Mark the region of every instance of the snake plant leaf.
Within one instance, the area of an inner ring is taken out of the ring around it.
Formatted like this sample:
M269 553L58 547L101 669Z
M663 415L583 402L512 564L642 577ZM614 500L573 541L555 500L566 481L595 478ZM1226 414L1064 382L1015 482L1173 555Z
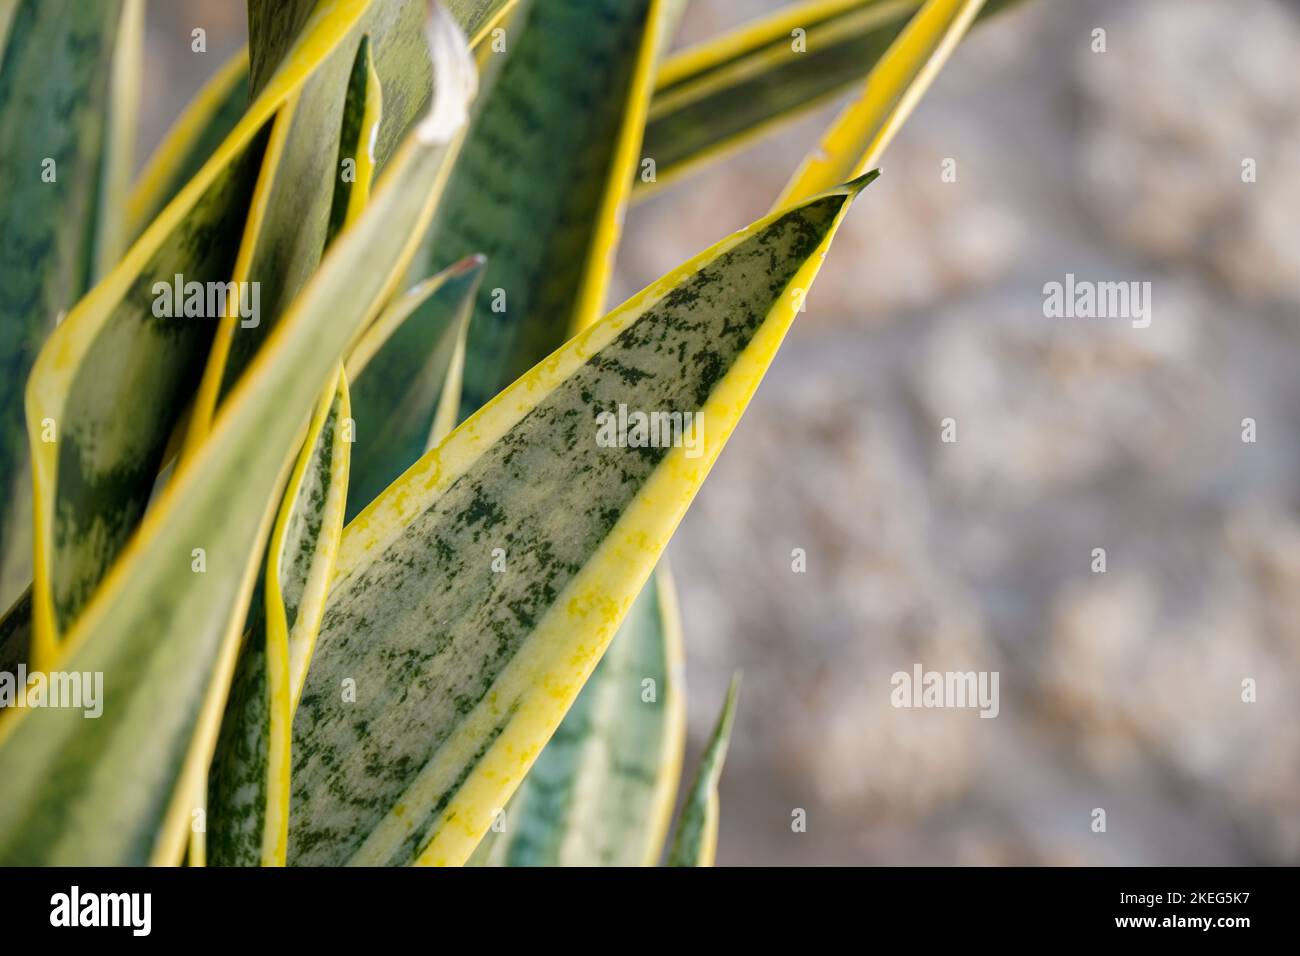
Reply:
M718 785L725 759L732 727L739 688L739 674L733 677L726 696L724 706L701 760L696 777L686 797L667 862L668 866L705 867L712 866L715 860L719 817Z
M681 767L685 723L682 650L675 597L663 564L638 596L605 653L555 733L511 799L499 830L496 821L471 858L470 864L516 866L642 866L657 863L667 833Z
M8 606L21 592L31 577L32 498L29 489L30 461L23 429L23 388L41 346L61 315L81 296L92 273L99 204L101 164L111 92L112 58L122 17L122 3L110 0L88 7L73 0L11 0L1 7L5 31L0 57L0 175L7 186L0 195L0 411L0 541L5 561L0 570L0 604Z
M631 49L631 36L640 31L636 61L614 62L614 83L603 89L592 83L609 83L598 72L591 77L578 76L564 63L560 35L572 32L564 18L572 19L577 6L544 1L520 14L524 32L515 38L517 49L485 97L468 148L482 153L477 162L465 159L463 229L449 220L450 228L430 238L432 261L442 262L437 245L451 240L504 258L482 293L472 340L474 360L469 370L463 413L470 414L518 372L534 364L568 337L599 319L627 193L613 189L626 174L642 127L650 73L661 61L685 5L679 0L645 6L645 23L639 22L636 4L624 5L619 19L604 17L604 34L592 37L600 49L586 56L605 63L620 46ZM558 267L526 235L540 202L546 214L563 227L564 242L578 246ZM514 213L525 208L515 198L506 212L504 228L484 231L472 218L473 205L481 201L498 202L502 192L527 193L533 205L523 217ZM616 638L619 647L634 648L670 639L662 618L632 627L633 633ZM565 769L575 774L585 766L561 755L553 764L545 759L538 771L553 789L579 785L578 780L558 780ZM532 136L511 135L511 155L503 157L494 145L522 108L532 120ZM604 839L611 854L619 836L633 843L647 834L611 833L612 819L601 819L588 836L593 844ZM565 107L566 98L629 111L621 132L611 133L618 115L590 115L588 106ZM560 109L573 148L558 153L548 144ZM677 770L669 761L654 771L674 786ZM523 190L516 169L535 170L526 177L544 188ZM568 155L574 161L568 168L554 169L556 155ZM637 606L655 605L652 584ZM494 156L497 166L478 176L478 168ZM651 625L661 628L653 637L646 632ZM637 847L629 845L630 857L638 859ZM581 244L591 245L585 263Z
M783 193L777 205L794 203L874 166L953 51L983 5L984 0L928 0L869 73L860 98L846 106L814 150L809 153Z
M289 59L220 148L130 249L120 264L73 308L39 355L27 386L27 417L32 446L35 521L33 606L36 649L53 648L60 634L67 630L133 531L150 495L166 444L195 385L214 323L184 312L186 302L200 312L215 311L197 295L167 304L176 283L213 283L202 288L225 295L234 264L227 250L234 247L252 189L261 132L267 121L348 33L367 6L365 0L341 0L313 19Z
M268 547L264 610L256 617L237 667L211 771L207 807L206 855L213 865L283 865L287 822L290 724L313 651L341 533L351 445L343 425L351 417L346 377L341 368L316 409L281 505Z
M873 174L736 232L636 295L528 372L422 458L346 527L317 648L293 727L293 780L288 859L291 864L461 864L468 858L576 697L642 586L770 363L850 201ZM605 447L597 433L599 412L606 432L620 408L682 413L675 447Z
M178 859L188 827L191 802L210 760L227 687L212 679L235 662L220 659L230 628L243 624L229 609L246 607L254 576L249 559L266 535L287 456L318 392L350 343L396 286L429 223L461 134L454 122L473 90L473 60L447 20L438 17L433 35L440 82L431 115L440 123L421 123L398 151L364 214L336 242L219 414L211 438L175 475L149 511L140 529L69 633L60 666L104 675L103 714L92 722L67 709L19 709L0 715L0 776L5 779L6 799L0 806L0 863L129 864ZM195 548L203 548L204 573L195 573ZM207 750L190 745L195 738L212 740ZM447 96L463 101L458 109L445 106Z
M231 57L208 81L173 124L145 165L134 185L127 203L127 233L133 241L196 174L232 132L249 106L248 83L248 56L246 48Z
M601 315L622 213L628 196L663 31L663 0L523 0L509 44L479 102L463 153L419 263L426 274L476 252L489 259L469 329L462 416L467 416L564 341L571 330Z
M137 236L158 213L195 174L234 128L248 106L250 85L249 52L246 47L237 53L213 76L178 119L145 166L132 193L128 207L131 237ZM448 0L446 6L471 39L471 47L477 49L490 36L490 32L513 7L517 0Z
M396 298L350 353L347 365L352 387L353 418L356 424L352 471L347 494L347 521L351 519L451 430L459 410L466 333L473 300L483 273L484 257L470 256Z
M635 178L633 201L639 201L698 166L717 159L817 107L862 80L922 5L922 0L803 0L759 21L672 56L658 74L641 154L656 161L655 179ZM979 15L981 21L1024 0L990 0Z

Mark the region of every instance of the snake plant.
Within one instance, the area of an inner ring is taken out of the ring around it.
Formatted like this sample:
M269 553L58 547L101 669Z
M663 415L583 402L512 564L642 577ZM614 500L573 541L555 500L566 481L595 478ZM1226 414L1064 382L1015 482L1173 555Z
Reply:
M145 0L0 0L0 369L3 580L0 636L0 863L118 865L711 864L717 837L719 777L738 700L734 683L669 845L684 745L683 637L664 549L771 362L856 195L875 178L875 162L982 6L981 0L815 0L681 54L668 55L681 0L248 0L249 47L218 69L128 189ZM714 244L609 312L606 301L624 210L658 184L855 82L865 84L762 219Z

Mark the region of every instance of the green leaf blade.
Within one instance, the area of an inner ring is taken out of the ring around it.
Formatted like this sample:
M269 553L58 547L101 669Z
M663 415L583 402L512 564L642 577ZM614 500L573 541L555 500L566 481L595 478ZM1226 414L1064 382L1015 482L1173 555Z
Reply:
M294 725L294 778L289 861L300 864L462 863L471 852L578 692L641 587L795 316L791 287L806 288L850 200L870 176L737 232L614 311L499 396L409 471L345 529L336 584L330 595L315 659ZM686 449L601 448L594 432L596 414L619 406L706 412L712 421L697 459L686 458ZM492 571L493 549L505 550L508 572ZM345 679L355 688L355 701L341 695Z

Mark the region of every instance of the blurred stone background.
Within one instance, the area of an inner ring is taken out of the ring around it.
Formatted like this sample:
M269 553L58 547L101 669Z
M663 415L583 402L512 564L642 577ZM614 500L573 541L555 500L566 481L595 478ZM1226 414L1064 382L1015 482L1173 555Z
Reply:
M687 631L692 766L734 668L745 672L740 708L723 784L719 864L1235 864L1300 862L1300 240L1300 119L1294 90L1300 54L1300 6L1275 0L1032 0L972 32L881 163L884 175L859 198L781 354L670 548ZM615 295L622 297L764 212L836 111L836 104L669 188L629 214ZM146 155L196 88L244 39L240 0L169 0L151 3L140 156ZM932 670L999 670L1001 715L891 708L890 675L917 662ZM1043 285L1069 273L1086 280L1152 282L1152 323L1043 317ZM692 0L678 42L695 42L780 6L776 0ZM209 54L189 53L192 26L208 28ZM941 419L957 420L957 443L940 443ZM807 550L807 573L791 573L791 549ZM1092 808L1106 809L1107 833L1091 832ZM1107 573L1090 571L1096 547L1107 549ZM1257 421L1257 443L1240 441L1245 417ZM793 809L807 811L807 833L791 832ZM1243 679L1257 681L1258 702L1242 703ZM944 159L956 159L957 182L940 180ZM1241 181L1245 158L1257 161L1257 182ZM1106 30L1107 52L1091 52L1096 28Z

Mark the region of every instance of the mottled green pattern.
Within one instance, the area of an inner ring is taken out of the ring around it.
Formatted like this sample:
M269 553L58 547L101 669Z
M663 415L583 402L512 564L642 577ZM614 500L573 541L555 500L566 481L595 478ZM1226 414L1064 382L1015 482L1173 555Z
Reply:
M342 863L349 858L476 705L636 497L666 452L657 448L600 448L595 441L595 416L624 402L634 409L698 410L763 323L801 265L827 236L848 194L831 194L780 216L684 279L546 396L369 562L337 581L329 599L313 665L295 721L289 861L302 864ZM431 806L406 807L421 825L389 862L406 864L417 856L428 827L455 791L447 791ZM490 552L499 547L507 551L508 572L493 573ZM356 680L356 703L341 702L342 679Z
M349 521L428 450L433 427L458 350L463 353L465 333L473 300L483 274L483 260L471 258L432 293L427 301L406 319L356 377L351 392L353 415L357 430L350 475L346 515Z
M678 175L688 164L760 131L794 119L855 83L863 80L920 6L923 0L864 0L859 5L832 14L810 15L799 26L806 31L806 52L797 53L792 50L793 39L787 30L759 38L744 50L701 71L656 89L641 153L655 161L657 180L663 181ZM861 15L862 8L885 7L897 10L897 15L863 29L822 41L838 23ZM990 0L979 15L980 21L1023 0ZM744 63L770 57L777 52L782 57L758 72L745 72ZM740 68L729 81L714 87L715 75ZM640 190L653 185L637 177L633 185ZM662 107L670 97L683 99Z
M258 866L262 861L262 845L268 795L267 765L269 756L270 692L267 677L267 613L259 606L243 647L225 711L209 778L207 810L207 851L209 866ZM296 489L282 545L279 580L288 630L296 623L304 589L319 558L317 547L323 531L327 496L333 484L334 467L339 455L348 455L348 443L339 440L342 393L338 391L312 448L300 485ZM337 535L341 527L336 523L328 532Z
M270 703L266 667L265 614L259 605L254 618L254 626L241 651L224 712L217 746L208 777L206 824L206 859L209 866L260 866L267 794L266 768L269 746L267 731L270 721Z
M652 579L635 601L614 639L556 732L508 804L502 831L489 831L469 862L473 865L524 866L639 866L659 850L652 828L652 816L671 726L673 697L682 693L680 674L670 673L663 615L656 579Z
M0 233L0 552L5 555L4 577L0 582L0 604L13 600L31 574L31 494L24 412L24 388L38 350L57 320L83 293L90 270L111 62L121 9L119 0L104 0L88 6L79 0L23 0L12 10L0 54ZM43 181L46 159L54 161L55 182Z
M731 682L722 710L700 762L697 774L682 806L674 839L666 862L668 866L711 866L713 862L711 851L716 840L719 814L718 786L729 744L739 687L738 674Z
M471 253L484 253L489 260L469 331L462 416L467 416L567 339L578 291L589 272L606 266L589 258L599 205L609 182L637 57L648 22L651 0L534 0L517 11L504 64L482 96L461 159L453 173L445 201L429 237L422 268L433 272Z
M431 197L447 156L445 147L416 148L389 190L380 190L361 219L338 241L277 341L277 349L226 413L221 441L209 447L176 496L159 502L159 517L136 551L103 615L68 657L66 669L104 673L104 711L95 721L69 709L27 710L0 744L0 779L4 779L5 799L0 802L0 863L105 865L147 863L190 746L200 708L249 558L256 551L261 512L270 503L290 445L323 385L394 272L372 264L397 262L399 250L427 226L425 197ZM206 574L191 572L192 548L206 548Z

